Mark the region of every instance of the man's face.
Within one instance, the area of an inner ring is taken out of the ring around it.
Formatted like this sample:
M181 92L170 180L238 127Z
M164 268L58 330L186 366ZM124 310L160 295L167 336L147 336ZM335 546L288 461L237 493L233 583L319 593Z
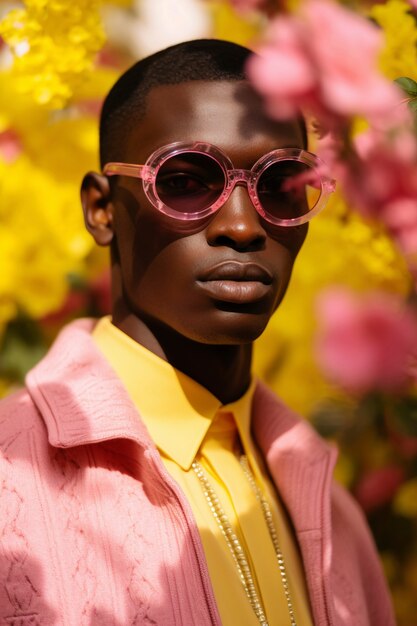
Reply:
M307 232L306 226L295 228L278 228L263 220L252 205L245 186L237 186L224 206L210 218L184 225L159 213L147 200L140 179L120 177L115 188L113 226L118 253L114 255L119 267L116 275L122 277L124 306L154 331L160 326L198 342L212 344L239 344L251 342L262 332L286 291L294 261ZM268 119L263 112L262 103L246 82L197 82L153 88L148 97L145 117L132 129L125 152L125 162L143 164L157 148L176 141L190 142L201 141L215 145L227 154L235 167L249 169L264 154L274 149L286 147L302 147L302 132L298 123L281 124Z

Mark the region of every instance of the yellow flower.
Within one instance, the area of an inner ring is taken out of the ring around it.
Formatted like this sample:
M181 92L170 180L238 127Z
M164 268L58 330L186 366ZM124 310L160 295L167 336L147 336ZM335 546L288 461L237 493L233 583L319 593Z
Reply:
M415 590L397 584L391 588L396 618L396 623L400 626L411 626L415 623L416 609L417 609L416 602L416 594Z
M0 164L0 175L2 179L2 203L0 207L0 228L5 244L0 247L1 266L8 269L0 274L4 277L0 282L0 302L8 302L7 312L10 317L10 303L36 319L60 307L68 291L68 274L73 273L83 274L85 259L93 247L93 241L85 230L78 195L78 184L57 180L44 169L39 169L26 156L22 156L10 165Z
M241 14L237 13L229 3L222 0L212 0L207 3L212 15L213 25L213 36L222 39L226 39L242 45L250 45L259 34L264 21L261 15L256 13L249 13Z
M398 574L398 560L392 553L388 552L381 552L379 556L380 556L385 575L388 581L390 582L395 580Z
M16 254L16 247L18 243L13 233L4 228L0 228L0 265L1 269L0 274L0 341L2 333L1 330L7 322L15 316L17 312L17 307L14 296L14 288L16 281L16 262L15 258Z
M354 463L353 459L345 454L341 453L338 458L334 473L334 476L336 480L348 488L352 484L355 470Z
M12 389L12 388L9 381L0 377L0 399L11 393ZM0 337L1 339L1 335L0 333Z
M103 45L105 37L99 9L101 3L97 0L78 0L71 2L56 0L49 2L42 0L26 0L24 9L11 9L0 22L0 34L9 46L14 56L13 72L16 76L18 89L22 93L31 95L36 103L54 108L60 108L66 104L74 94L77 87L91 72L95 55Z
M398 491L394 499L393 508L395 512L406 517L415 518L417 519L417 478L410 479L402 485ZM417 579L417 568L416 570L416 581Z
M79 197L79 188L84 172L98 167L98 125L97 112L100 101L116 78L117 70L98 67L87 82L81 80L90 69L95 52L104 44L98 1L76 0L72 3L62 0L47 1L27 0L24 9L10 11L0 24L0 29L15 53L15 64L0 73L0 132L12 129L22 151L21 156L12 163L5 162L0 151L1 202L0 210L0 334L19 309L37 319L60 307L68 292L68 275L91 276L103 260L103 255L95 253L93 242L84 226ZM62 107L70 98L70 105L61 111L50 111L51 106Z
M417 27L415 18L410 13L410 4L404 0L388 0L387 2L374 5L370 11L370 15L381 27L384 33L385 39L385 46L380 58L380 64L382 72L389 78L394 79L401 76L405 76L417 79L417 54L416 50L417 40Z
M1 203L0 209L0 343L8 324L20 311L36 320L62 306L68 292L70 274L87 279L94 278L108 262L108 253L96 248L84 225L79 198L80 181L85 172L98 167L98 110L101 100L116 78L117 70L98 67L91 73L96 53L103 45L104 34L99 11L101 2L97 0L27 0L23 9L10 10L0 22L0 33L13 52L14 62L0 72L0 132L9 131L17 144L11 154L18 155L13 162L0 150ZM0 378L0 398L13 383ZM130 0L117 0L118 4L128 5Z

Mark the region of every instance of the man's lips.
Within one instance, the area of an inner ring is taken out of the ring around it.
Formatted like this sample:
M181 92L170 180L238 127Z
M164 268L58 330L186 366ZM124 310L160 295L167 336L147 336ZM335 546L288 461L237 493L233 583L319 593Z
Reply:
M259 264L253 263L247 263L235 261L225 261L209 268L202 272L199 277L199 281L214 281L221 280L242 282L243 281L253 281L260 282L264 284L272 284L272 275L266 268Z
M239 304L255 302L260 300L266 296L270 291L273 280L271 273L261 265L254 263L246 263L231 261L226 261L211 267L206 270L199 276L198 285L209 295L215 299L221 301Z

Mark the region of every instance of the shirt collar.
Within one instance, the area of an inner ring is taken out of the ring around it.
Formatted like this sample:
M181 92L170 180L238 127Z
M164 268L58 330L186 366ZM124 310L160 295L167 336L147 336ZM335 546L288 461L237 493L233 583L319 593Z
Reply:
M135 341L111 323L110 317L100 319L93 332L93 339L123 383L158 449L165 455L173 460L185 470L189 469L218 411L232 413L239 426L248 432L250 428L250 420L251 406L255 383L253 382L243 396L235 402L224 405L204 387Z

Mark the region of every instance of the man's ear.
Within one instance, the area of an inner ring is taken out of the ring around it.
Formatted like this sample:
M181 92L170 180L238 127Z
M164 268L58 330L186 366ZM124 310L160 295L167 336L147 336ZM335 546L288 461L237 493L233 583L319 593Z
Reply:
M89 172L85 176L82 182L81 189L81 202L83 210L86 227L93 237L96 243L101 246L106 246L110 244L114 236L113 225L113 219L114 207L111 198L111 191L109 181L107 177L93 172Z

